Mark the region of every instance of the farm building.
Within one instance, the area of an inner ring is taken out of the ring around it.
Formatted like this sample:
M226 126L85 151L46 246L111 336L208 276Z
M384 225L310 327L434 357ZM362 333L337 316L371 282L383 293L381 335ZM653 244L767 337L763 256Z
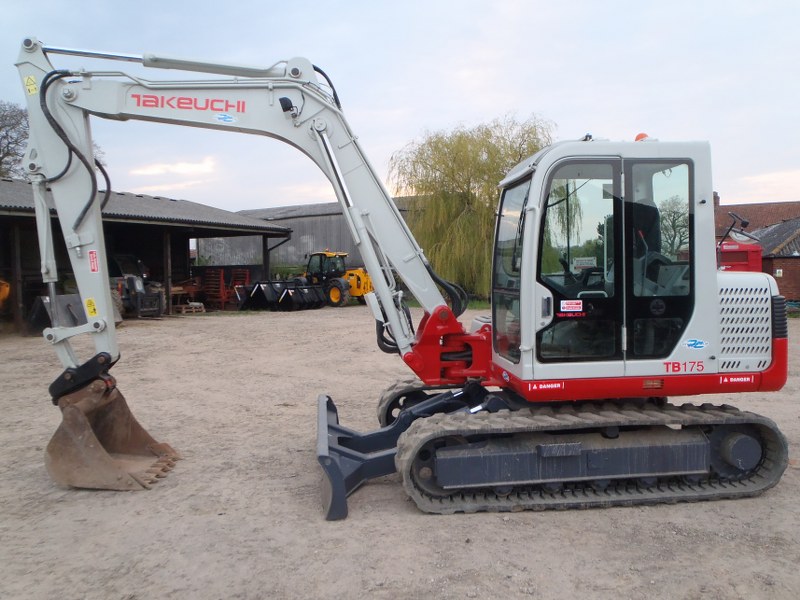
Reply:
M231 238L244 235L251 236L264 247L289 238L291 231L284 227L223 210L183 200L128 193L112 192L103 213L104 233L108 258L120 255L134 256L149 268L151 280L163 283L166 298L172 298L172 288L180 282L202 274L190 263L190 240L224 236ZM0 185L0 290L5 296L0 303L0 319L14 321L18 328L22 329L36 297L44 293L42 281L32 189L29 183L17 180L1 179ZM68 290L71 271L63 239L52 202L52 198L48 192L48 203L51 208L56 255L59 272L60 294ZM255 278L269 271L269 254L253 265ZM105 191L99 191L97 197L100 202Z
M718 237L725 233L732 221L731 213L749 222L745 231L757 239L761 249L762 271L773 275L776 279L782 294L789 300L800 301L800 202L771 202L723 205L716 204L716 230ZM752 242L748 238L744 242Z
M782 294L788 299L800 302L800 216L793 219L774 224L757 230L755 234L760 240L763 251L762 257L764 271L772 274L777 280Z
M274 267L298 267L306 264L309 253L326 249L349 253L347 264L353 267L363 266L363 261L353 241L338 202L334 202L239 211L240 215L264 221L270 224L287 228L292 231L291 239L279 242L271 251L270 264ZM258 241L252 238L242 237L238 238L208 238L198 241L198 260L201 264L220 265L249 264L260 259L262 250ZM394 199L401 213L405 216L408 202L404 199Z

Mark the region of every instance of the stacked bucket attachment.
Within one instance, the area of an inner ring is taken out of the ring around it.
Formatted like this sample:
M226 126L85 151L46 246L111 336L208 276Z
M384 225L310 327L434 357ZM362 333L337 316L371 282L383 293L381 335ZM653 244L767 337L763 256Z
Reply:
M239 310L295 311L321 308L326 305L326 297L322 286L304 284L292 281L267 281L263 282L257 282L252 286Z
M169 444L157 442L138 422L132 414L123 396L116 387L113 378L105 373L79 389L59 397L57 401L62 413L62 422L47 446L45 460L46 468L53 480L60 484L78 488L132 491L150 488L153 483L166 476L180 456Z

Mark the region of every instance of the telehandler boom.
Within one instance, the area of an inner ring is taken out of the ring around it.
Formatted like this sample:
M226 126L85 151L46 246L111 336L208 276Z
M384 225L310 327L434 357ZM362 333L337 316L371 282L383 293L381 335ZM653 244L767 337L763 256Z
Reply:
M709 149L707 143L575 141L551 145L514 168L503 181L495 234L491 318L478 319L467 329L458 320L467 300L462 289L436 276L347 124L336 92L326 74L302 57L263 68L49 47L31 37L24 39L17 64L28 99L30 138L25 163L35 193L44 279L55 296L56 270L44 188L50 187L88 321L83 327L54 326L44 332L65 368L49 389L64 414L62 424L48 449L48 464L55 481L77 487L136 490L165 473L179 456L169 445L156 443L132 417L108 370L119 358L109 292L96 169L92 156L90 117L143 120L269 136L290 144L314 161L330 180L375 289L365 297L376 320L379 347L400 355L417 377L390 386L378 401L379 430L361 434L340 425L335 404L325 395L318 399L317 457L326 475L322 499L328 520L347 516L347 496L369 479L398 471L408 494L423 511L440 513L620 505L751 496L776 484L786 467L788 451L784 437L769 419L729 407L670 405L667 396L778 390L786 381L787 347L785 304L769 274L717 272ZM152 81L115 71L56 70L49 61L57 53L217 75L211 80ZM394 276L398 275L425 312L416 329ZM78 359L69 340L81 333L93 336L96 355Z

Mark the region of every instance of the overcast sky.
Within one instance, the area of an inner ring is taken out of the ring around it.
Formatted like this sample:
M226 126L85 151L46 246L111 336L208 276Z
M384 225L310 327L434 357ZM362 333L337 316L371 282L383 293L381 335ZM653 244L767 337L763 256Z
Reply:
M229 1L3 0L0 15L0 99L22 104L25 96L14 65L24 36L35 36L47 45L135 54L151 53L260 66L303 55L327 72L336 86L347 117L374 166L385 181L391 154L427 132L475 125L510 113L523 120L533 113L555 124L555 139L576 139L591 131L595 138L633 139L640 130L662 140L709 140L712 146L715 187L724 203L800 200L800 19L797 0L673 0L668 2L565 0L451 0ZM116 123L94 119L93 137L103 150L115 190L180 198L233 210L336 200L327 181L312 162L292 148L267 138L138 122ZM98 67L97 63L53 55L55 67ZM175 72L150 70L148 79L175 79ZM105 69L136 69L124 62Z

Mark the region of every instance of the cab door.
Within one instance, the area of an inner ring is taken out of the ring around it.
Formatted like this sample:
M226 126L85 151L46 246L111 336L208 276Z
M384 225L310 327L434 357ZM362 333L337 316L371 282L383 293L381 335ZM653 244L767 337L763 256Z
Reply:
M623 212L622 191L622 162L618 159L567 159L552 167L545 183L541 207L533 309L536 333L532 376L536 380L550 380L622 376L624 372L625 326L625 305L622 233Z
M664 374L664 359L673 354L684 336L695 308L694 243L693 195L694 177L692 160L684 159L625 160L625 216L624 247L628 254L626 265L626 320L627 328L626 375ZM694 372L697 360L680 361L686 372ZM706 339L692 340L699 351L708 343ZM693 352L689 358L698 358L699 352Z

